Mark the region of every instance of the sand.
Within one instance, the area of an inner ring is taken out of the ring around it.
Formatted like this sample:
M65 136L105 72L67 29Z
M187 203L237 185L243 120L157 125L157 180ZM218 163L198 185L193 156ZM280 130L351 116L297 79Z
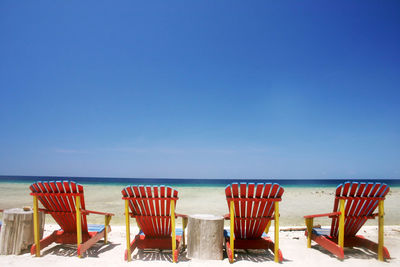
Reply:
M110 212L116 213L111 222L112 230L109 238L110 244L106 245L98 244L90 250L88 255L82 259L76 258L76 248L72 247L55 245L43 250L43 257L39 258L32 257L28 252L18 256L0 256L0 266L52 266L56 267L71 266L172 266L171 257L169 252L141 253L135 255L134 260L129 263L123 261L125 247L124 206L120 192L123 186L84 185L86 209ZM307 250L304 231L287 232L280 231L280 246L285 259L283 265L298 266L336 266L389 266L376 260L377 255L368 251L357 249L346 249L345 253L346 257L345 261L340 261L313 242L313 248ZM334 187L306 188L286 187L280 207L281 217L280 216L281 229L293 226L304 227L303 215L331 212L333 204ZM186 214L205 213L217 215L229 213L223 189L222 187L177 187L180 199L177 204L177 212ZM398 203L400 203L400 188L394 187L387 196L385 202L385 244L391 254L392 258L389 263L394 266L400 266L400 215ZM32 205L32 198L29 194L28 189L29 184L0 183L0 209ZM266 263L274 266L272 254L262 251L258 253L238 253L237 262L232 266L259 266ZM230 266L227 257L222 261L208 261L188 260L183 252L180 257L179 266ZM368 220L367 224L361 229L359 233L377 242L377 220ZM47 215L45 230L48 234L58 227L51 218ZM104 216L89 215L88 223L103 223ZM315 224L329 225L330 219L320 218L315 220ZM132 229L132 238L138 229ZM228 227L228 220L224 226ZM135 223L131 222L134 228Z
M306 187L302 188L294 187L286 187L280 205L280 210L281 216L280 223L282 226L299 225L304 225L303 215L332 212L335 187ZM223 215L229 213L224 191L224 187L175 187L179 192L179 198L176 208L176 212L184 214L196 214L201 213L217 215ZM114 225L124 225L124 203L121 198L122 185L97 185L91 184L89 185L84 185L85 195L86 209L90 210L94 210L114 213L113 222ZM32 206L32 198L29 194L29 183L0 183L0 209L4 209L27 206ZM385 225L400 225L400 209L398 205L400 202L400 187L392 187L385 200ZM96 223L101 224L104 220L102 216L90 215L88 219L90 223ZM330 221L328 218L320 218L316 223L329 225ZM373 220L368 220L366 225L375 225L378 223ZM47 222L53 222L48 215Z
M76 255L76 248L72 246L63 246L55 244L47 248L42 251L42 257L38 258L32 256L27 252L21 255L0 256L0 266L27 266L34 267L51 266L55 267L72 266L148 266L174 266L171 259L171 255L170 251L139 252L136 250L133 254L133 260L128 263L123 260L125 245L125 227L121 226L114 226L109 237L110 243L106 245L100 242L90 249L85 257L80 259ZM369 251L358 249L345 249L345 260L341 261L328 252L324 251L320 246L314 243L311 249L306 248L306 239L304 236L304 231L280 232L280 245L284 258L283 266L299 266L320 267L322 263L324 266L390 266L400 266L400 226L385 226L385 244L391 253L392 259L386 262L380 262L376 259L377 255ZM226 257L221 261L190 260L186 258L186 252L180 253L178 266L261 266L264 264L269 264L269 266L275 266L272 253L261 250L248 253L242 252L237 253L235 265L230 265ZM365 226L360 231L364 236L373 240L377 240L377 227L373 226ZM46 234L50 233L55 229L57 229L57 225L48 224L45 228ZM132 232L136 232L137 228Z

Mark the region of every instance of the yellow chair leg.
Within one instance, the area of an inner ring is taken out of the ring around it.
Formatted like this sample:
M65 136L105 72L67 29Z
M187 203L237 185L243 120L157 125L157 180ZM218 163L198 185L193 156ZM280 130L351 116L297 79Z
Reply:
M271 220L270 220L267 225L264 231L267 235L268 234L270 226L271 226Z
M111 216L109 215L105 215L105 227L104 242L106 245L108 242L108 236L107 238L108 232L108 227L111 220Z
M340 213L341 213L339 217L339 233L338 240L338 244L342 249L344 246L344 229L345 209L344 207L345 201L344 199L340 199L339 201L340 207Z
M175 223L175 201L173 200L171 200L170 209L171 207L171 222L172 240L172 255L173 261L175 264L176 260L174 256L174 253L176 249L176 240Z
M79 246L82 242L82 236L81 219L80 201L80 196L76 196L76 214L77 232L77 246ZM81 255L78 255L79 258L81 258Z
M34 219L34 239L36 247L36 257L40 257L40 249L39 226L39 222L38 205L38 201L37 196L33 196L33 200L34 214L33 213Z
M232 263L234 260L234 201L231 201L230 204L230 247L232 254Z
M379 227L378 232L379 230L378 237L378 260L380 261L384 261L383 251L384 243L384 202L385 201L381 200L379 202L379 209L378 214L379 218L378 219Z
M185 237L185 230L187 226L188 222L188 218L183 218L182 216L183 235L182 237L183 241L183 247L184 249L186 244Z
M279 262L279 202L276 202L274 203L275 207L275 223L274 227L275 233L274 240L275 244L274 251L274 260L275 262Z
M125 213L126 231L126 236L127 254L127 260L128 262L131 261L130 241L130 226L129 209L129 200L126 199L125 202Z
M305 221L307 229L307 247L310 248L311 248L311 239L313 224L313 218L306 218Z

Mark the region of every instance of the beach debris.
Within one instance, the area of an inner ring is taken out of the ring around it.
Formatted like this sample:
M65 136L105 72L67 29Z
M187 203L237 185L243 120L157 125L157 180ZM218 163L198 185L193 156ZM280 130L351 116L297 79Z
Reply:
M308 228L304 227L292 227L290 228L285 228L279 230L281 231L304 231ZM315 225L314 224L313 228L321 228L321 225L319 224Z

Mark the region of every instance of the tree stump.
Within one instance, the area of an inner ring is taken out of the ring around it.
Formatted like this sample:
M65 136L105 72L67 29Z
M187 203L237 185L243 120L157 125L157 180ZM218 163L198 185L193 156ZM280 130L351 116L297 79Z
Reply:
M198 214L189 216L188 221L188 232L187 236L188 240L187 245L187 257L191 259L214 260L223 260L223 232L224 220L222 216L218 216L205 214Z
M30 210L26 210L19 208L10 209L4 210L3 215L3 219L0 235L0 255L8 255L13 254L17 255L34 243L33 211L29 209ZM43 212L39 212L39 225L40 239L43 235L44 225L45 219L45 215Z

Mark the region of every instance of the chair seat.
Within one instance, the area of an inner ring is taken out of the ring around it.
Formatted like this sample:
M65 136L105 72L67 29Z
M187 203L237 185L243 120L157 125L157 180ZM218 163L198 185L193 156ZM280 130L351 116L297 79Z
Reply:
M331 229L329 228L313 228L312 231L313 234L320 236L329 236L330 234Z
M103 225L91 224L86 225L88 226L88 232L102 232L105 228L105 226ZM60 231L63 229L59 229ZM0 225L1 227L1 223Z
M102 232L105 228L105 226L103 225L92 224L88 224L88 232Z
M229 238L230 238L230 230L224 229L224 237ZM264 231L261 237L261 238L264 237L269 237Z
M175 233L176 236L182 236L183 234L183 230L180 228L176 228ZM145 235L145 233L141 230L140 229L139 235Z

